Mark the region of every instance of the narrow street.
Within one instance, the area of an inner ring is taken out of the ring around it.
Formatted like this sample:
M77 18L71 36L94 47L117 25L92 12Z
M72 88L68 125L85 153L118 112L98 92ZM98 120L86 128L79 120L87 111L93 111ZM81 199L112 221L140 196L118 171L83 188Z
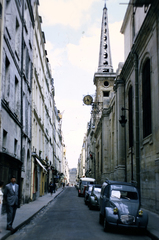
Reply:
M114 231L114 229L107 233L105 233L102 226L98 223L98 218L99 212L96 210L90 210L84 203L84 199L77 196L77 190L73 187L66 187L64 191L50 204L42 211L33 218L29 224L25 226L15 233L6 239L9 240L29 240L27 239L36 240L56 240L60 239L67 240L83 240L81 239L90 240L101 240L105 239L110 240L149 240L150 238L142 234L135 231L117 230Z

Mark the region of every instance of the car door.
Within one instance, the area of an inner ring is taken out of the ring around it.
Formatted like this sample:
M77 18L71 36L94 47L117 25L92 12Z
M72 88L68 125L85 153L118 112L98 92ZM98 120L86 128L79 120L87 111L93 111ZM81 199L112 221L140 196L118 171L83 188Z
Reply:
M110 187L108 184L104 189L102 201L101 210L101 214L104 216L105 207L107 207L109 202L109 197Z

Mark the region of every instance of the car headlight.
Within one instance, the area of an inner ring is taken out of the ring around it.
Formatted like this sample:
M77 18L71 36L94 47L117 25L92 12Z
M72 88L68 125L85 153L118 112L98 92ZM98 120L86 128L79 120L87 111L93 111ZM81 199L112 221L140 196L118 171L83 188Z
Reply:
M113 210L114 214L117 214L118 212L118 208L116 207L115 206Z
M139 216L142 216L143 215L143 211L140 209L138 213L139 213Z

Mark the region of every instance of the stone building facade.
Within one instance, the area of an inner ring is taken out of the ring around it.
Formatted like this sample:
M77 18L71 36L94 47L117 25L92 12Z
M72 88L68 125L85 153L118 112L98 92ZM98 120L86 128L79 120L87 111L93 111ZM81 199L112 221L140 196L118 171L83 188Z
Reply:
M136 180L141 193L142 205L147 208L159 212L159 195L158 191L159 177L159 128L158 113L157 109L159 109L159 66L158 62L159 58L159 30L158 32L159 24L159 5L158 1L148 1L147 4L140 0L136 0L134 4L134 9L130 4L127 9L121 30L124 35L125 43L125 62L120 75L117 79L116 94L122 99L126 109L130 111L125 111L125 115L128 121L125 126L126 132L126 151L127 173L128 182L134 179ZM120 83L120 80L124 83L120 86L124 92L125 99L121 97L118 91L118 80Z

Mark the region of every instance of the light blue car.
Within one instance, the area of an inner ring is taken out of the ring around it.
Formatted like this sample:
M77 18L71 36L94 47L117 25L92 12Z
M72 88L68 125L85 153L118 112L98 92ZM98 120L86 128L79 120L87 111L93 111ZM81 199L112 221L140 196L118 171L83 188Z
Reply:
M139 194L137 188L131 183L112 181L107 180L103 183L100 198L100 208L99 221L100 223L104 223L104 230L107 231L109 227L109 225L116 226L140 228L146 229L147 227L148 221L148 217L147 213L143 211L140 207L140 203Z

